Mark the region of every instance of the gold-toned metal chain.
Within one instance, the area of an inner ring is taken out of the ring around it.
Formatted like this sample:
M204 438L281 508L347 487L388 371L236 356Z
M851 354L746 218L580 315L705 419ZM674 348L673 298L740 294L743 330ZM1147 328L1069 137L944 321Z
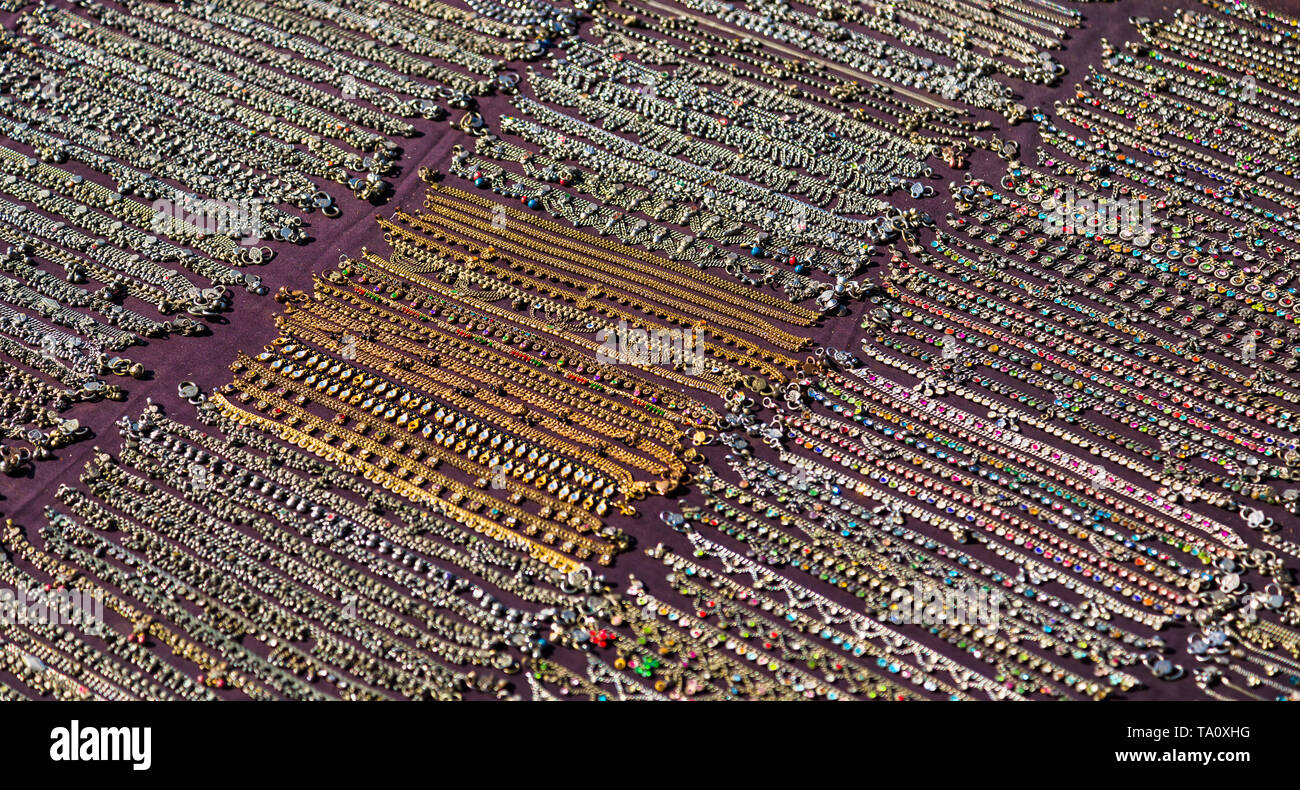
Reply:
M564 539L575 546L577 551L609 551L613 545L599 539L572 531L562 526L547 523L515 506L440 474L430 465L418 463L401 455L399 451L363 434L360 429L369 427L369 423L359 423L356 431L338 423L332 423L267 391L256 391L238 380L230 386L230 391L241 393L242 399L255 400L259 409L271 409L289 417L285 421L302 422L330 437L342 439L345 447L360 448L358 454L363 464L372 455L383 459L378 468L383 472L388 465L397 466L401 472L393 475L400 479L413 474L412 485L418 487L428 482L436 487L453 491L452 505L466 499L523 523L528 534L545 531L543 539L550 544ZM556 520L567 520L574 529L601 523L590 514L562 512L552 514ZM438 459L452 463L445 450L437 455Z
M538 423L568 438L586 441L592 446L606 445L611 441L629 444L659 462L636 458L616 446L609 446L608 453L618 459L663 479L680 480L685 476L686 466L672 451L641 436L635 429L627 430L612 426L579 410L572 410L541 396L535 391L512 386L501 380L481 388L458 376L480 372L478 368L459 361L442 362L459 375L453 376L427 365L423 374L398 365L411 362L411 358L391 352L382 355L361 348L362 344L373 348L373 343L357 339L357 358L375 365L387 375L407 385L435 395L453 404L470 403L471 396L458 394L463 390L472 391L472 397L494 406L505 418L494 420L497 424L524 419L530 411L522 403L551 412L556 417L540 418ZM341 350L342 344L319 332L312 332L311 342L333 351ZM599 439L581 434L567 425L569 419L602 434L608 439ZM490 414L468 404L474 416L491 420ZM494 388L521 400L517 403L495 393ZM518 430L512 425L501 430Z
M326 387L295 382L284 366L276 371L241 353L236 361L247 370L270 379L305 398L315 400L355 420L359 431L364 425L368 430L373 413L369 413L352 401L363 401L359 393L354 393L347 399L329 394ZM495 473L494 467L504 467L499 456L494 456L490 464L477 463L474 459L486 456L487 452L477 453L472 458L457 449L450 453L436 443L424 439L418 432L422 423L419 417L405 411L391 421L385 413L381 418L405 428L410 433L409 442L424 452L468 473L484 478ZM544 472L539 470L530 478L535 481L534 492L509 478L516 476L508 473L502 476L505 487L514 494L531 499L556 510L565 510L571 505L552 496L542 489L547 479ZM605 500L596 501L593 494L582 504L589 510L594 510L599 517L607 511ZM339 385L343 393L351 393L351 388L336 379L328 379L321 373L317 380ZM407 439L399 439L403 446L389 448L389 452L404 450ZM587 529L599 526L600 522L588 520ZM389 407L389 401L383 400L377 408ZM512 465L511 470L523 468L523 463ZM486 419L482 414L475 412L474 417ZM604 488L598 484L589 488ZM574 478L580 473L575 469Z
M583 253L591 257L598 257L622 267L633 266L642 273L665 277L667 271L679 275L674 281L689 288L706 287L742 298L749 309L785 322L803 326L813 326L820 317L820 313L796 305L764 292L745 288L734 282L719 278L699 269L688 267L670 258L660 258L633 246L586 233L450 186L431 184L424 206L432 210L437 205L452 206L461 211L490 219L494 211L503 211L507 216L551 233L546 242L554 247ZM512 233L510 238L527 243L534 237ZM468 206L451 202L450 196L473 205Z
M606 270L616 268L602 263L599 270L610 281L600 282L599 277L575 258L565 259L527 248L488 234L477 220L449 218L443 227L422 216L414 216L398 210L394 217L419 227L438 239L460 244L476 256L478 263L504 277L521 271L532 277L543 276L573 288L585 289L589 298L605 297L614 301L630 303L647 310L652 309L646 301L639 303L628 294L675 308L721 325L757 336L785 350L801 350L812 341L785 332L766 322L747 318L754 312L719 303L704 304L699 294L659 283L646 287L641 284L618 284L616 275ZM489 246L477 246L453 234L479 240ZM653 292L653 287L669 293L677 298L666 297ZM505 252L514 252L535 260L508 256ZM494 266L497 258L507 262L507 267ZM596 281L588 283L575 278L580 275ZM506 237L514 235L502 230L493 231ZM542 263L555 268L543 271Z
M425 278L414 272L403 272L390 262L363 250L361 261L350 261L354 265L363 263L369 265L365 274L372 276L393 270L400 276L450 302L458 302L499 320L519 324L534 331L560 338L590 352L595 352L602 347L599 343L525 315L502 309L482 300L456 293L455 289ZM654 369L655 374L684 386L709 392L721 398L741 380L740 374L733 370L725 370L719 373L706 373L696 376L686 376L662 369ZM637 365L643 369L649 366Z
M330 461L344 471L359 474L365 479L401 495L418 504L432 505L449 518L466 527L512 548L525 550L530 556L562 572L568 572L583 567L579 562L545 545L488 518L438 498L433 494L393 474L357 459L319 439L293 427L235 406L221 393L215 393L212 400L224 416L244 426L254 426L298 447ZM608 556L602 564L612 563L612 556Z
M646 432L669 445L683 434L683 428L671 420L636 411L591 390L583 390L563 380L545 376L507 356L487 347L472 344L449 332L435 335L432 327L423 334L439 344L438 353L431 352L431 346L413 342L409 335L367 322L365 313L321 294L318 290L316 298L291 307L287 314L295 321L305 322L321 331L350 333L358 330L339 320L352 320L369 330L372 338L361 338L369 352L387 365L407 365L413 360L423 362L431 355L439 358L442 364L448 364L445 355L452 354L457 358L451 361L464 369L456 372L492 387L501 387L517 397L533 398L536 389L544 389L552 398L562 401L582 400L584 408L598 408L603 419L628 431ZM528 376L530 389L523 388L516 383L518 374ZM382 339L383 344L407 352L401 355L379 345L371 339ZM342 343L332 341L337 349Z
M592 386L627 399L645 411L627 410L632 415L691 425L717 426L719 418L715 410L682 392L674 392L657 383L626 371L619 371L617 384L610 384L610 376L598 384L587 378L563 369L560 360L577 362L580 367L603 370L607 368L576 348L564 346L531 333L524 333L534 346L540 346L544 355L525 354L510 347L505 343L489 342L485 348L516 370L533 371L529 364L547 369L561 378L555 383L581 395L592 393ZM331 303L344 308L339 300L346 300L363 310L370 312L372 317L399 324L417 336L435 338L440 342L454 338L453 342L466 344L466 340L483 338L440 318L424 313L378 293L353 286L351 291L334 286L333 282L346 282L342 273L331 271L326 274L327 283L316 277L316 292L333 294L337 298ZM478 329L486 329L486 322L475 318ZM304 294L299 305L311 304ZM623 384L636 387L634 392L628 392ZM371 325L362 315L362 327Z
M457 408L463 409L478 418L495 424L498 430L508 431L535 441L550 450L588 464L615 479L623 491L631 490L637 485L627 471L607 460L603 453L669 481L680 480L685 474L685 464L670 455L671 461L655 462L635 456L623 449L576 430L557 419L551 418L538 419L538 423L559 434L560 438L548 436L531 427L528 410L523 405L500 398L493 398L490 393L479 391L477 396L498 410L501 416L495 416L491 409L475 403L471 397L459 393L452 387L433 385L428 389L435 395ZM390 376L397 372L416 377L427 383L427 378L408 371L396 371L389 369L386 373ZM579 445L565 444L564 437L583 443ZM580 449L584 446L594 448L590 450ZM501 423L509 423L505 428Z
M414 272L420 271L406 255L440 268L445 267L451 259L464 263L468 272L481 268L491 272L496 280L518 283L526 290L533 289L559 299L575 302L581 310L594 307L615 313L630 325L646 325L645 320L611 305L594 301L605 295L602 289L551 273L544 278L522 274L513 267L495 265L491 260L497 253L489 248L480 248L480 254L467 254L437 243L382 218L378 221L387 230L386 239L396 249L392 259L395 264L403 263ZM770 360L794 370L797 365L795 361L776 352L769 351L721 329L702 319L694 318L629 296L609 294L611 300L633 305L645 312L684 327L688 327L714 337L725 343L745 349L758 359L729 354L727 358L734 362L745 360L744 366L753 367L762 360ZM808 340L787 334L786 347L807 345ZM570 287L584 289L580 291L566 291L553 284L551 280L560 280ZM775 369L763 364L769 374L780 375Z

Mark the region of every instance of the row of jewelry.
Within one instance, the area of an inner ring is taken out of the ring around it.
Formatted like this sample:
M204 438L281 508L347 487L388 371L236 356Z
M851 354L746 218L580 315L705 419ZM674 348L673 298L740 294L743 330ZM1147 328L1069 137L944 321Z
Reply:
M930 248L956 265L994 278L1031 299L1040 319L1054 312L1075 334L1060 334L1053 351L1071 356L1075 374L1096 367L1086 381L1061 380L1084 396L1085 405L1119 403L1137 433L1125 449L1165 462L1172 477L1204 479L1262 503L1294 510L1300 491L1286 487L1300 463L1300 451L1294 438L1300 358L1300 313L1293 309L1300 249L1295 240L1300 118L1284 108L1300 99L1294 67L1266 68L1294 57L1296 46L1276 30L1294 26L1295 20L1257 14L1245 5L1160 22L1137 20L1143 42L1128 45L1129 55L1108 47L1108 61L1051 114L1036 113L1043 141L1033 166L1015 162L999 186L973 182L954 188L958 212ZM1247 89L1238 91L1226 71L1232 65L1248 76ZM1194 61L1211 65L1173 71Z
M721 664L700 675L662 667L679 643L669 638L647 657L623 654L631 611L592 617L572 640L587 647L585 681L565 673L582 662L548 661L526 675L533 697L576 690L594 696L719 695L1026 697L1100 696L1136 690L1139 663L1164 680L1187 675L1153 631L1192 618L1199 626L1186 648L1220 675L1197 673L1208 694L1229 687L1249 696L1293 696L1296 665L1268 648L1295 649L1294 633L1269 617L1225 621L1224 611L1284 612L1289 586L1277 556L1251 549L1232 526L1198 515L1183 503L1232 504L1232 497L1200 488L1206 477L1121 435L1110 422L1168 427L1161 403L1126 399L1146 382L1085 378L1073 345L1051 354L1017 339L1049 323L1033 317L1044 305L969 274L999 278L1011 265L941 235L917 267L896 256L867 325L889 331L867 341L877 364L900 371L893 382L838 351L801 365L751 346L731 356L702 344L714 382L683 376L679 383L725 399L735 408L723 421L781 450L780 466L752 457L745 439L725 433L733 484L704 468L705 506L662 514L666 525L684 533L694 551L687 557L661 544L647 550L668 567L667 585L690 606L675 608L657 579L635 580L619 604L714 639L675 655L721 662L731 652L761 671L729 674L727 689L707 685ZM485 410L447 413L493 395L500 414L526 402L543 430L527 437L552 450L582 403L538 398L537 378L511 391L511 377L483 378L485 355L464 356L454 337L499 350L530 331L519 360L551 359L567 368L583 334L614 330L607 318L625 321L647 339L608 350L617 355L642 346L660 363L664 326L640 322L621 305L674 322L710 309L712 320L780 347L776 327L724 309L725 282L674 290L672 277L637 278L635 262L660 262L623 245L599 243L538 216L541 201L523 196L518 210L442 186L429 194L424 215L402 213L382 222L394 251L386 260L366 252L318 282L312 298L287 295L290 323L317 304L326 323L297 327L257 359L240 359L238 382L213 402L228 427L286 441L579 578L586 547L483 500L456 480L490 471L515 505L533 501L550 518L553 504L510 477L604 515L610 504L566 487L584 459L544 456L498 431L509 423ZM593 354L562 377L607 394L628 376ZM765 425L748 414L740 383L761 391L775 385L792 411ZM925 605L955 588L983 619L959 619ZM1053 448L1075 444L1157 485L1122 483L1101 464ZM381 420L438 441L450 457L393 439ZM328 289L347 283L355 301L389 308L352 311ZM957 190L965 205L994 199L973 181ZM694 368L694 353L682 350L656 373ZM951 394L992 410L987 418L949 406ZM1051 319L1080 332L1099 318L1057 314ZM551 462L544 471L513 463L496 450ZM1241 435L1215 432L1213 449L1226 455ZM1249 527L1270 527L1260 510L1237 507ZM416 328L431 323L461 329L436 338ZM675 413L681 405L661 390L649 399ZM1256 572L1269 585L1252 593L1241 575ZM1079 339L1052 324L1052 347ZM634 479L599 493L645 492ZM995 315L995 344L976 336ZM1166 465L1151 469L1113 446ZM450 473L426 488L428 467ZM321 419L342 402L362 408ZM679 471L654 491L670 492L683 475ZM1031 295L1063 295L1048 281ZM1025 384L1023 393L980 367ZM424 376L394 384L399 370ZM792 312L766 314L798 326ZM416 412L455 430L439 432ZM620 652L611 663L598 659L610 647ZM663 633L648 622L633 634ZM472 487L497 488L485 474ZM458 375L438 380L427 366ZM568 345L534 346L542 337ZM743 361L761 357L772 371Z
M1018 581L1034 599L1062 598L1051 607L1142 648L1123 634L1146 636L1147 648L1128 652L1127 662L1144 661L1163 679L1184 675L1149 635L1186 621L1208 630L1189 639L1186 651L1195 655L1211 636L1221 645L1231 632L1221 615L1236 610L1255 627L1297 622L1294 585L1284 559L1297 557L1297 547L1277 533L1284 522L1195 478L1180 479L1129 450L1125 427L1139 424L1122 397L1098 395L1099 410L1063 398L1051 401L1052 363L1070 364L1070 353L1021 354L1024 334L1008 333L1006 344L990 342L1003 317L1015 325L1013 307L1027 304L997 287L967 301L955 298L949 283L987 284L940 259L920 273L935 297L924 311L912 297L886 302L899 321L863 343L870 365L844 352L833 353L825 371L790 387L782 413L767 423L743 412L726 418L735 428L721 438L741 458L752 452L747 433L780 454L779 465L745 460L763 472L831 493L833 505L859 518L885 514L916 544L989 569L981 573L1008 588ZM971 357L942 359L942 346L971 342ZM998 585L974 580L958 588L988 596ZM1228 516L1205 516L1205 503L1227 508ZM1275 673L1285 658L1275 657L1263 668ZM1046 633L1060 633L1060 624L1046 622ZM819 512L827 500L810 503Z
M1079 240L1067 253L1042 245L1079 284L1062 288L1057 303L1100 318L1132 358L1122 361L1134 386L1117 420L1129 433L1133 453L1163 460L1166 481L1204 481L1228 492L1277 570L1300 557L1300 547L1281 528L1294 526L1300 501L1300 451L1295 438L1300 347L1300 312L1295 311L1298 203L1300 199L1300 72L1295 68L1298 18L1239 3L1206 2L1207 8L1162 20L1134 19L1140 37L1119 48L1105 45L1105 59L1067 101L1037 117L1042 141L1034 167L1011 173L995 203L1028 217L1007 227L990 215L984 241L1022 255L1003 235L1007 229L1036 243L1042 232ZM1289 569L1240 584L1231 577L1221 587L1227 598L1205 618L1231 637L1212 651L1198 634L1188 639L1187 651L1199 665L1190 675L1210 697L1258 697L1259 683L1239 685L1242 663L1262 649L1284 664L1295 660L1300 607ZM1288 685L1298 682L1288 668Z
M3 103L4 136L35 149L46 161L76 161L115 180L120 193L179 200L186 194L236 203L254 198L262 205L253 220L255 234L295 241L303 238L300 211L338 212L328 185L345 185L362 198L378 197L386 188L381 178L396 168L397 139L416 134L415 120L443 118L449 108L473 109L475 98L499 86L506 63L541 54L553 37L573 32L574 15L537 1L517 10L487 4L482 15L430 0L368 3L287 0L214 5L195 1L166 5L133 0L120 6L93 2L75 10L42 6L18 18L5 56L11 99Z
M836 610L833 622L809 608L810 589L758 575L748 584L711 572L695 559L655 547L649 552L664 563L669 583L658 593L634 577L620 590L582 565L563 572L539 560L520 542L487 540L475 520L418 508L396 488L318 459L311 446L273 437L210 402L198 407L207 431L184 426L151 407L139 420L122 421L123 449L115 456L97 452L76 487L61 487L40 532L41 549L18 526L6 525L0 544L15 562L0 564L6 588L24 593L0 622L0 695L13 699L42 696L70 699L562 698L615 699L907 699L940 696L964 699L996 691L952 659L907 643L894 629L854 612ZM733 573L767 570L735 555Z
M379 198L397 161L397 138L415 133L415 120L442 118L450 109L473 109L474 96L511 83L505 63L535 56L575 28L575 14L540 2L476 3L471 11L428 0L381 3L282 2L81 4L76 8L39 7L23 12L6 31L0 92L0 238L9 250L0 260L0 375L5 383L0 415L5 440L0 469L12 473L86 433L85 427L60 415L74 403L127 396L114 377L143 378L151 373L124 353L147 339L205 334L208 322L230 307L233 288L261 294L260 278L238 269L270 260L273 242L305 242L304 212L339 215L330 185L345 185L359 198Z
M226 439L177 424L152 411L123 427L124 445L117 459L101 454L87 467L82 489L63 488L50 512L44 554L31 549L17 528L6 533L6 548L41 575L7 580L18 590L89 590L122 620L115 637L66 627L5 629L9 668L36 692L111 698L198 696L225 688L252 696L310 696L314 684L348 697L441 695L467 690L515 694L513 653L486 635L540 651L520 659L531 696L764 696L1008 698L1103 696L1138 687L1130 668L1142 661L1158 676L1181 676L1154 632L1198 606L1213 613L1244 601L1260 612L1283 606L1278 588L1246 596L1241 575L1255 571L1283 584L1284 569L1260 551L1234 553L1233 527L1195 516L1131 485L1115 483L1098 495L1097 466L1056 448L1072 438L1058 431L1054 445L1024 439L996 421L944 406L839 357L818 376L807 411L780 419L795 447L774 464L752 456L745 441L726 433L728 473L700 470L704 505L660 515L666 526L687 535L689 554L656 544L647 551L667 568L667 578L632 579L623 597L579 566L545 566L533 548L452 507L438 509L442 520L411 506L410 490L294 434L228 410L218 398L200 412ZM1295 632L1268 619L1227 623L1201 616L1187 649L1212 661L1231 651L1221 684L1254 696L1293 697L1297 664L1267 648L1296 649ZM483 632L420 612L425 628L414 633L386 610L431 598L419 574L481 601L455 610ZM532 622L475 587L454 583L432 560L465 564L494 557L502 569L469 568L496 590L546 607ZM150 654L153 647L166 646L201 673L193 677ZM585 581L586 601L570 610L533 588L549 586L580 598ZM540 626L553 614L549 635L536 642L504 624ZM275 649L264 663L239 646L250 636ZM331 633L381 651L376 660L328 638ZM484 668L473 675L436 672L438 664ZM474 618L484 608L506 618L490 624ZM331 563L306 544L344 555ZM199 606L198 618L176 604L177 597ZM406 587L385 592L371 575ZM460 636L438 647L430 634ZM388 629L403 645L373 635Z
M17 684L4 689L9 695L105 699L319 699L446 698L513 695L524 672L536 686L582 693L613 667L574 661L580 675L550 666L554 652L570 652L591 639L596 615L610 615L602 580L584 569L559 572L515 545L486 540L474 519L439 517L375 483L224 416L209 402L199 408L208 430L195 429L168 419L153 406L138 420L122 421L123 446L117 457L100 452L86 467L78 487L61 487L40 532L41 549L19 527L8 526L3 547L23 564L0 565L8 589L24 591L0 629L5 668ZM622 665L647 651L628 641Z
M800 369L801 362L767 346L797 350L807 342L780 327L808 325L817 315L772 297L748 304L736 286L632 247L579 233L527 209L503 206L434 180L423 211L379 219L389 250L386 257L366 249L315 279L312 293L281 293L288 310L277 321L282 336L258 356L239 356L236 379L216 400L228 414L312 444L315 451L386 480L417 501L486 513L493 526L567 568L575 561L609 564L626 539L601 524L616 509L631 516L636 499L678 491L719 417L708 404L739 390L775 391Z
M1186 678L1212 697L1293 699L1297 696L1300 604L1290 566L1300 549L1281 529L1294 523L1300 491L1287 485L1300 471L1295 429L1293 274L1293 123L1273 117L1229 147L1211 130L1185 132L1174 121L1195 115L1163 107L1165 88L1206 82L1174 103L1227 125L1222 72L1237 56L1241 71L1260 75L1248 96L1281 114L1296 85L1260 65L1293 63L1294 21L1233 7L1163 23L1136 20L1148 43L1178 28L1203 47L1187 57L1199 75L1152 85L1117 119L1160 118L1131 133L1089 109L1118 94L1086 91L1058 107L1056 120L1036 111L1045 142L1034 167L1013 161L1000 186L969 178L951 188L958 209L913 258L893 253L863 323L862 352L827 350L821 371L788 383L774 420L742 407L724 417L733 465L761 495L782 497L822 517L839 509L854 521L838 535L851 540L873 514L892 519L894 545L915 545L980 573L964 582L940 565L908 595L926 594L934 582L986 597L1002 588L1050 605L1053 617L1038 623L1042 633L1073 638L1068 622L1118 640L1119 653L1094 634L1086 640L1101 652L1085 657L1099 668L1145 664L1158 683ZM843 556L816 544L833 585L849 589ZM1149 634L1184 621L1195 626L1184 643L1166 645ZM793 540L778 501L763 526ZM751 438L781 454L779 465L752 458ZM1158 71L1173 58L1166 52L1132 73ZM1007 650L986 633L980 655ZM1161 142L1162 133L1192 142L1205 150ZM1111 686L1129 689L1132 678L1112 674ZM1110 67L1122 71L1132 58L1115 54ZM1061 118L1092 134L1061 130ZM928 623L950 624L949 611ZM1134 215L1115 209L1135 202Z
M502 117L500 134L480 134L472 150L458 150L451 173L510 198L536 202L553 215L709 270L718 268L750 288L779 290L793 303L815 298L821 312L844 314L875 246L906 236L929 219L916 210L895 210L883 197L899 191L916 199L934 195L932 157L961 167L968 144L991 145L987 139L970 136L988 124L968 120L971 109L993 109L1019 120L1027 110L1011 101L1012 88L996 79L1053 82L1061 70L1048 54L1079 21L1078 11L1047 2L1016 3L994 9L963 3L881 4L870 11L840 3L817 4L813 14L784 3L684 3L633 2L598 5L588 34L531 74L512 102L519 114Z

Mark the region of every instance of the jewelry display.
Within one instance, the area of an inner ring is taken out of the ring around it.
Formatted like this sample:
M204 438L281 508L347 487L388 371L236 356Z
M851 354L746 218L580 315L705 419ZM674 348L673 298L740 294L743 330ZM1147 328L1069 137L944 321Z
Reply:
M955 701L1300 700L1300 309L1300 18L1244 0L1206 0L1150 18L1057 0L575 0L95 0L0 4L0 510L0 700Z
M142 378L154 373L121 353L147 339L202 335L232 307L230 288L265 294L260 278L239 268L270 262L280 244L307 242L307 215L337 217L336 184L364 201L382 199L400 153L396 140L416 133L414 119L437 121L496 89L506 62L536 58L551 39L573 33L574 14L539 2L529 14L489 4L469 11L434 2L387 3L261 2L161 4L131 0L124 3L81 3L72 8L41 5L24 10L5 28L0 107L0 236L9 246L0 287L0 350L7 375L25 378L35 371L67 394L35 401L49 412L5 415L4 431L11 440L27 434L24 458L5 461L9 473L21 471L30 457L46 457L76 431L47 436L59 413L78 401L122 398L127 391L100 378L110 373Z

